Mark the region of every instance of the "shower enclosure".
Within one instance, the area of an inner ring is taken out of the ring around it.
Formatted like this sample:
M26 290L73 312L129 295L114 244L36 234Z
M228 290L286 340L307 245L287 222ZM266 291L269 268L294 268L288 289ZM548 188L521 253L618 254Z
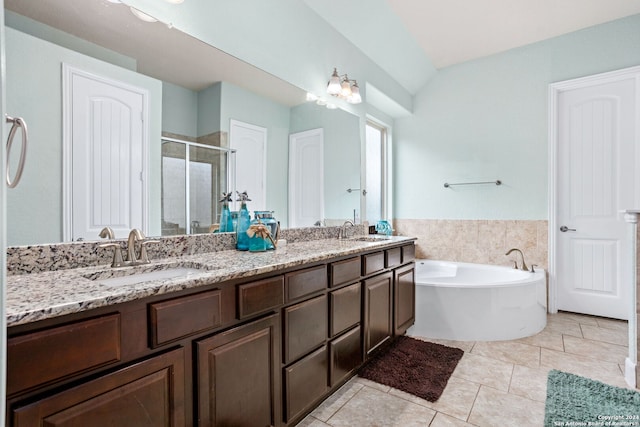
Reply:
M235 168L233 164L235 158L234 151L226 148L178 139L162 137L162 236L185 234L206 233L216 229L220 219L221 209L219 201L221 194L235 187L232 172Z

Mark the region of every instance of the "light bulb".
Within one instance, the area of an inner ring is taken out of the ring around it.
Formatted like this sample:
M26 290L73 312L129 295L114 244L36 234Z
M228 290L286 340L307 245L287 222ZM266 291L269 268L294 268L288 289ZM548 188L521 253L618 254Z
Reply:
M357 104L362 102L362 99L359 90L359 88L356 81L355 80L352 86L351 85L351 90L352 94L351 95L347 100L348 102L353 104Z
M350 82L345 75L345 80L342 81L340 96L346 98L351 97L352 93Z
M135 16L139 19L145 22L154 23L152 22L157 22L157 20L149 15L146 14L131 6L130 5L130 9L134 16Z
M336 68L334 68L334 70L327 87L327 93L334 96L338 95L342 92L341 91L340 79Z

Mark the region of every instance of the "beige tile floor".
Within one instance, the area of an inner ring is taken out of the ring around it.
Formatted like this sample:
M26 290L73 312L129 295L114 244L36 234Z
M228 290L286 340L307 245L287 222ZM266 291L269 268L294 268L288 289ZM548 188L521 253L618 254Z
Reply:
M439 400L433 403L400 391L355 376L302 421L299 427L348 426L370 426L391 427L428 426L432 427L457 426L543 426L547 375L550 369L557 369L598 380L618 387L627 387L623 377L624 361L627 354L627 322L569 313L549 314L547 327L537 335L519 340L488 342L457 342L438 340L433 341L463 349L465 353L455 370Z

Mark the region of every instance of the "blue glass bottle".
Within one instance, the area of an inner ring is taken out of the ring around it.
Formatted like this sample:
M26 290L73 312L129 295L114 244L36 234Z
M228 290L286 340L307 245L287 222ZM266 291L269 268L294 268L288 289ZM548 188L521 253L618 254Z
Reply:
M237 230L236 237L236 250L247 251L249 250L249 237L246 233L250 225L250 220L251 222L249 211L248 211L246 202L251 200L248 197L246 190L245 192L241 193L238 192L239 199L237 200L241 202L241 207L238 216Z
M234 232L235 230L233 224L232 218L229 207L229 201L231 201L231 193L223 193L223 198L219 201L223 203L219 228L218 232Z

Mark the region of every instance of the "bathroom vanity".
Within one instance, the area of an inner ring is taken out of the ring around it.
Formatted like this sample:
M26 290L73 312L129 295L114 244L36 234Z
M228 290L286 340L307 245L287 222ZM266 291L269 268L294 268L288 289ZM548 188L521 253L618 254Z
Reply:
M331 239L294 243L270 252L256 254L224 251L157 261L146 268L162 270L167 264L191 269L185 276L139 283L113 285L99 279L110 268L106 265L8 277L8 324L7 426L17 427L40 425L55 426L92 425L148 426L293 426L355 373L366 360L412 325L414 317L414 239L395 237L388 240L372 241Z

